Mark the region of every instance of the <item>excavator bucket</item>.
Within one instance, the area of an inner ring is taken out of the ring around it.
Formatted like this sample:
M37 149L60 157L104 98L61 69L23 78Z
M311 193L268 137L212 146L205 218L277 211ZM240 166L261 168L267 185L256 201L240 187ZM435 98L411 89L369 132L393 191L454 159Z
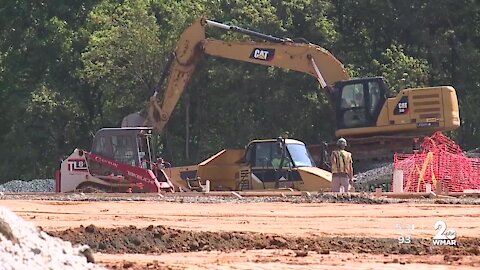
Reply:
M147 119L143 116L141 111L140 111L128 115L123 118L122 122L121 127L144 127L149 126L149 123Z

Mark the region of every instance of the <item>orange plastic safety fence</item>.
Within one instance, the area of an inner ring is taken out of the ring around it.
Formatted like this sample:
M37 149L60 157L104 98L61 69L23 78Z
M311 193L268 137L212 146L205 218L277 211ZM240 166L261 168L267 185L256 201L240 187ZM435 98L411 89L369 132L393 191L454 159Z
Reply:
M468 158L458 145L439 131L430 137L426 137L422 144L421 150L415 154L394 154L394 169L403 171L403 191L408 192L425 192L427 189L427 184L430 184L432 191L436 192L437 182L441 182L443 191L456 192L461 192L466 189L480 189L480 158Z

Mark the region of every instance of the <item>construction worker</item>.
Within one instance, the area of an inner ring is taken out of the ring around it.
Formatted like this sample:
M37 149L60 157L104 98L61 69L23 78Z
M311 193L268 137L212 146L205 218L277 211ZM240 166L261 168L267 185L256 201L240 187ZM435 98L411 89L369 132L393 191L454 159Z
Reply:
M271 161L272 166L275 168L280 168L281 158L282 157L274 157Z
M337 142L338 149L332 151L331 158L332 180L332 192L340 192L341 187L343 187L343 192L348 192L350 184L353 184L353 163L351 153L345 150L346 145L347 147L347 142L344 138L340 138Z
M282 156L280 155L276 156L271 160L271 162L272 166L277 169L279 169L281 164L282 158ZM291 163L289 158L285 156L284 158L283 156L283 161L282 168L287 168L292 166L292 163Z
M280 168L281 162L281 157L277 157L273 159L272 159L271 163L274 168ZM282 163L282 168L288 168L294 166L288 157L284 157L283 164Z

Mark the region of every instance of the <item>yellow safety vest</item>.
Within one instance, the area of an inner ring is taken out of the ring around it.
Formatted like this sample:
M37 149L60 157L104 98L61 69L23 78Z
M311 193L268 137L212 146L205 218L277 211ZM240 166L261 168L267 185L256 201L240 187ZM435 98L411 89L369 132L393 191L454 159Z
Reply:
M349 173L350 168L350 164L352 163L351 153L345 150L338 150L332 152L331 161L332 169L332 173Z
M281 158L274 158L273 160L272 158L271 164L276 168L278 168L279 167L281 162ZM283 162L283 166L281 167L286 168L290 167L288 166L293 166L292 163L291 163L289 158L284 158Z

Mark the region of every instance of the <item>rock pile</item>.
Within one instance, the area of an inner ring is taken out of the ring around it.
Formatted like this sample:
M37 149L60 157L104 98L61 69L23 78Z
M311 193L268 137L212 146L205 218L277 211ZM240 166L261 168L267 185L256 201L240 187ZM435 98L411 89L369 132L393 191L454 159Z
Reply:
M51 236L37 228L32 224L23 220L8 209L4 207L0 207L0 261L1 269L7 270L14 269L106 269L93 263L93 259L92 252L88 246L84 245L73 246L71 243Z
M374 181L373 182L387 178L391 180L393 176L393 164L391 163L383 163L379 164L374 168L362 173L356 174L355 177L356 178L358 183L370 182Z
M55 192L55 179L36 179L31 181L13 180L6 183L0 185L0 192Z

